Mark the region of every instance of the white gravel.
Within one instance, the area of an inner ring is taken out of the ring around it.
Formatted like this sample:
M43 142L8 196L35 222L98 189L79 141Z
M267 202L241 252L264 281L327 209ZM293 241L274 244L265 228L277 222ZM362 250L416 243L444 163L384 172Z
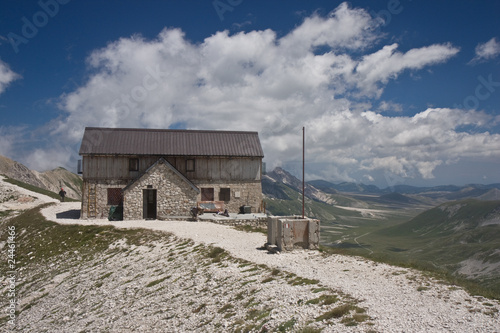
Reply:
M305 278L318 279L321 284L350 295L362 302L358 305L367 309L374 323L373 329L379 332L500 332L500 306L498 302L470 295L460 288L441 283L430 278L417 271L368 261L362 258L338 255L324 255L318 252L301 250L278 254L269 254L265 251L258 250L266 241L266 236L262 234L241 232L227 226L206 222L162 221L128 221L110 222L106 220L78 220L80 203L59 203L41 211L47 219L63 224L102 225L113 225L119 228L143 228L171 232L179 237L191 239L197 243L211 244L224 248L235 257L293 273Z

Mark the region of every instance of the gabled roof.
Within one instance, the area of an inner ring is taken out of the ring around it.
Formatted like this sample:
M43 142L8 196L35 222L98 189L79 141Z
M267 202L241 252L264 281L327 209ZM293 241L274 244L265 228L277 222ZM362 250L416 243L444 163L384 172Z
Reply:
M145 177L158 165L163 164L172 171L181 179L185 182L194 190L198 193L201 191L188 179L183 175L174 167L167 161L163 158L160 158L154 163L145 171L138 177L128 184L123 190L123 192L127 191L132 185L141 179Z
M86 127L79 153L81 155L147 155L170 156L207 156L264 157L263 152L257 132L229 131L187 130L153 129L107 128Z

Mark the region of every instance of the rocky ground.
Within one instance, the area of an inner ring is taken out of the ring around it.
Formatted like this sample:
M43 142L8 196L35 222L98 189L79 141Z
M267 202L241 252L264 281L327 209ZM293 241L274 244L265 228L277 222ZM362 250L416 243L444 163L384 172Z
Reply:
M79 203L59 203L42 210L45 217L62 225L78 223L82 225L111 224L119 228L143 228L150 230L140 235L140 242L116 238L101 251L90 257L77 251L67 252L48 262L37 259L37 254L33 252L30 263L19 273L19 302L16 329L25 332L138 332L234 331L359 332L500 332L500 303L470 295L460 288L443 283L416 271L372 262L359 258L303 250L271 255L261 248L267 238L263 234L242 232L226 226L206 222L136 221L109 222L105 220L82 221L77 219Z

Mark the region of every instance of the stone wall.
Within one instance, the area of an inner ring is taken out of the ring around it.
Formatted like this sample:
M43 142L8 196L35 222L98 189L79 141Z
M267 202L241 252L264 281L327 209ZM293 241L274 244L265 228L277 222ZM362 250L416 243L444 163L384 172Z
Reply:
M320 231L320 221L316 219L304 218L297 216L270 216L268 219L268 240L267 245L270 246L276 245L278 251L289 250L293 250L294 248L315 249L319 249Z
M224 201L225 208L231 213L238 213L240 206L247 205L252 207L252 213L258 213L263 212L262 202L263 201L261 180L257 181L224 182L196 182L195 184L199 189L204 188L214 188L214 197L215 201L219 201L220 188L230 188L230 201ZM201 202L201 194L199 194L197 200Z
M127 188L124 192L124 219L130 220L133 219L143 219L143 190L148 189L157 190L157 217L180 216L189 216L191 208L196 206L198 191L194 188L191 185L183 176L175 172L172 167L167 165L168 162L161 160L151 168L141 177Z
M214 188L214 200L219 201L219 194L222 188L230 188L230 201L224 201L225 208L232 213L238 213L241 205L251 206L251 213L259 213L264 211L262 205L262 186L260 180L237 181L211 180L191 182L184 177L165 160L160 159L141 177L130 183L130 179L114 180L84 180L82 200L81 219L94 218L88 215L89 207L89 187L95 188L96 200L95 218L107 218L111 205L108 205L107 188L116 188L125 189L123 206L124 210L124 219L143 219L143 189L157 189L157 217L161 218L171 216L190 216L190 209L196 206L197 201L201 201L201 194L190 185L195 185L198 189L205 188Z
M96 216L94 217L99 219L108 217L109 212L111 205L108 205L108 199L107 188L118 188L123 189L127 185L127 181L119 180L100 180L98 181L84 181L83 187L82 198L82 206L80 219L95 218L93 217L88 215L89 209L89 188L95 189L96 197L96 208L95 210Z

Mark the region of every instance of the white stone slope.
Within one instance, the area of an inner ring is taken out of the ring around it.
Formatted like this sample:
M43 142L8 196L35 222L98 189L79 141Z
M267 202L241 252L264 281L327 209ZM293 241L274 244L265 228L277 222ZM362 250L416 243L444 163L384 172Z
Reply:
M41 204L49 202L58 202L58 200L52 198L45 195L33 192L13 184L4 181L5 177L0 175L0 211L12 211L19 212L28 209L33 208Z
M436 281L417 271L373 262L361 258L338 255L324 255L318 252L302 250L272 255L257 249L267 241L264 234L242 232L226 226L205 222L159 221L128 221L110 222L106 220L76 220L80 207L78 203L61 203L42 210L43 215L48 219L59 223L93 225L113 225L119 228L133 228L137 227L170 232L179 237L192 239L197 243L211 244L226 249L232 256L292 273L305 278L318 279L321 284L347 294L361 301L358 305L366 309L374 324L373 329L379 332L500 332L500 303L471 295L460 288ZM66 219L56 219L56 213L74 212L65 214Z

